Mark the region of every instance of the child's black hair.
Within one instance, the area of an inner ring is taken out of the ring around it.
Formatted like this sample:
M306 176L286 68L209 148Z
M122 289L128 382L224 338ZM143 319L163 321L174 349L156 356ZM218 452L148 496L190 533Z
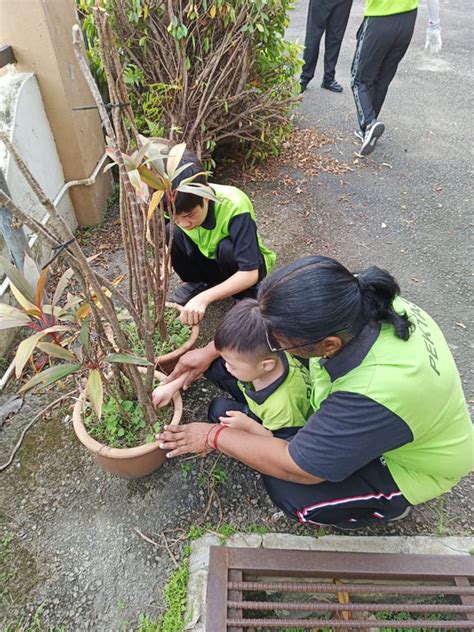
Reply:
M321 256L313 256L300 259L280 269L261 283L258 296L261 312L270 332L280 333L291 341L295 340L305 343L319 340L331 335L344 332L351 336L357 336L370 321L390 323L393 327L395 335L406 341L409 337L411 324L406 314L398 314L392 307L393 300L400 294L400 287L391 274L375 266L355 275L334 259Z
M173 190L184 180L196 175L192 182L206 184L207 179L205 174L195 175L205 171L204 167L194 152L188 149L186 149L180 162L178 168L186 164L190 163L188 167L181 172L173 181ZM197 206L203 206L203 197L187 192L177 192L175 203L177 215L188 213L192 211Z
M225 316L219 325L214 337L214 343L218 352L227 350L236 352L258 360L269 357L273 357L275 353L270 350L267 340L266 332L267 330L265 322L261 314L258 302L254 299L243 299L236 304Z

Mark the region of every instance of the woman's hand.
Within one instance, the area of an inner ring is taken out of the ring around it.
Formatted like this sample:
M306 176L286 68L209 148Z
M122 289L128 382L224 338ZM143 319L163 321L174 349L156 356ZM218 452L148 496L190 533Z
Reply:
M182 356L178 362L175 368L172 372L162 383L167 384L179 378L185 374L187 374L182 386L183 390L185 390L208 369L213 360L217 358L219 354L216 351L213 343L209 343L208 345L202 348L189 351Z
M185 325L196 325L203 319L205 312L209 304L209 301L204 291L188 301L181 311L180 318L181 322Z
M209 434L212 441L213 428L216 432L220 425L215 424L195 422L189 424L177 426L165 426L163 431L155 436L160 443L160 448L168 451L167 458L171 458L177 456L188 453L201 454L206 454L212 449L205 440Z

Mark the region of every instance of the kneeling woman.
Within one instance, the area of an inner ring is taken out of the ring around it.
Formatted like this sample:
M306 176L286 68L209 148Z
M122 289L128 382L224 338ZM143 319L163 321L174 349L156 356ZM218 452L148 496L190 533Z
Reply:
M402 517L410 507L445 493L473 468L473 435L458 372L444 336L429 314L399 296L399 286L390 274L374 266L356 276L336 261L325 257L308 257L297 261L271 275L261 286L258 297L261 316L267 326L269 346L274 350L283 349L310 360L313 413L304 427L297 430L288 441L272 437L260 437L220 425L196 423L165 430L159 437L170 458L188 452L200 453L217 449L262 473L265 487L273 502L291 517L303 523L329 524L352 529ZM204 372L218 355L211 343L205 348L189 352L176 367L172 379L185 371L189 373L187 385Z

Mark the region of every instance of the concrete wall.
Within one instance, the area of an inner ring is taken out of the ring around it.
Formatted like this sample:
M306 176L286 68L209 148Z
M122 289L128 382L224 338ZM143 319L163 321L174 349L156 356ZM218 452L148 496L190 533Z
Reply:
M97 110L76 111L72 108L93 104L92 96L76 61L72 45L72 25L79 23L74 0L0 0L0 45L12 45L17 60L16 69L21 72L34 72L37 79L66 180L83 179L89 177L104 151L103 134ZM78 187L71 190L71 198L79 225L90 225L100 222L105 212L107 199L111 192L112 176L108 173L99 176L95 185L88 187Z
M64 184L65 180L62 167L36 78L32 73L13 73L0 77L0 124L36 179L50 199L54 200ZM0 144L0 170L4 174L7 186L11 197L18 206L32 214L40 221L46 212L11 158L4 147ZM72 202L67 192L57 205L58 210L73 230L77 224ZM50 251L40 239L35 243L34 258L40 266L50 257ZM5 350L12 339L11 331L2 331L0 333L0 353ZM3 239L0 234L0 253L8 258L9 254ZM11 302L8 291L0 297L1 302ZM25 228L26 236L30 237L29 231Z
M54 200L65 182L63 170L54 139L45 110L36 78L32 73L14 73L0 77L0 124L6 132L15 148L50 199ZM0 168L5 175L11 197L18 206L30 212L39 220L45 215L45 211L19 171L15 163L2 146L2 155L0 159ZM73 204L67 192L57 206L58 210L73 230L77 225Z

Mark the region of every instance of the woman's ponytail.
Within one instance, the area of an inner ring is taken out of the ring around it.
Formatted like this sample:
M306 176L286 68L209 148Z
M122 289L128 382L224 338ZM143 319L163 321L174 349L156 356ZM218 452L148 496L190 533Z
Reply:
M404 340L408 340L410 333L410 322L406 314L400 315L395 312L392 306L393 301L400 292L400 287L392 275L386 271L375 266L371 266L365 271L356 275L363 304L372 319L378 322L387 322L393 325L396 336Z

